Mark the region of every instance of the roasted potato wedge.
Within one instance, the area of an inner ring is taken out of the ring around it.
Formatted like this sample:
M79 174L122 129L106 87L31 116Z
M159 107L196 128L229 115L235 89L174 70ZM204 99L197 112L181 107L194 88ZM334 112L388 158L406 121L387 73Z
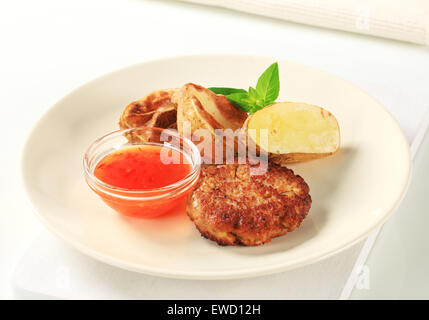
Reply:
M203 87L192 83L188 83L181 88L173 97L173 101L177 104L177 126L179 133L186 135L185 129L189 128L191 132L189 132L192 136L197 129L204 129L210 133L213 149L215 145L215 129L231 129L234 131L242 127L247 117L247 113L237 108L223 95L218 95Z
M149 127L170 128L176 128L177 124L177 105L172 100L173 95L179 90L177 89L167 89L163 90L159 90L152 92L141 99L130 103L123 111L120 118L119 125L121 129L135 128L145 126ZM128 134L127 137L131 142L135 141L145 141L146 137L138 137L136 132L132 135Z
M267 151L270 161L280 164L284 164L317 159L331 155L337 151L340 145L340 131L338 123L335 117L329 111L317 106L303 103L287 102L279 102L265 107L249 116L243 127L249 139L255 143L260 150ZM263 138L262 133L265 128L267 137Z
M229 128L235 130L241 128L247 117L247 113L239 109L229 102L227 98L223 95L218 95L203 87L192 83L186 84L174 95L173 100L178 106L178 112L177 116L179 131L180 133L180 124L186 121L190 122L193 130L203 128L211 130Z

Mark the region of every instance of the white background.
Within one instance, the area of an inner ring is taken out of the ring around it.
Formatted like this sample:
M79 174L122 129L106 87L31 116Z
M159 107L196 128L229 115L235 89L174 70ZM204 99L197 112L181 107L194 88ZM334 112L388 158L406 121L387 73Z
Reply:
M377 97L377 88L392 90L392 98L411 92L423 96L429 89L429 48L404 43L315 28L221 9L206 7L173 1L127 1L123 0L61 1L38 0L34 1L0 1L0 129L2 148L0 160L0 194L2 206L0 212L0 298L11 298L13 293L9 280L17 261L42 227L31 211L21 188L19 172L20 154L27 133L43 112L64 95L78 86L95 77L130 64L161 57L198 53L240 53L271 56L292 60L326 70L359 85ZM418 124L411 116L415 107L414 102L407 105L396 115L401 117L406 136L411 139L416 132ZM385 97L383 103L390 103Z

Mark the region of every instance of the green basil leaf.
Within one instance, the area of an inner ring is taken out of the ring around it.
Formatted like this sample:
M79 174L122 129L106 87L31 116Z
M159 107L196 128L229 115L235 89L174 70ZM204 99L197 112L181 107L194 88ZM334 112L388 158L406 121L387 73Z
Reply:
M253 104L253 106L252 110L256 111L261 108L265 106L264 104L264 100L260 97L257 91L257 90L252 87L249 87L249 97Z
M278 68L278 64L279 63L275 62L267 68L257 81L256 90L260 98L263 102L264 107L265 106L274 102L277 98L279 94L280 89L280 85Z
M254 100L255 100L255 101L259 99L259 95L257 91L253 87L249 87L248 94L249 92L249 97Z
M249 87L248 91L241 89L222 87L210 87L208 89L217 94L224 94L230 102L241 109L249 113L253 113L262 108L273 103L277 98L279 94L280 88L279 74L278 67L278 63L276 62L269 66L258 79L256 87L257 88Z
M246 112L250 112L253 109L254 103L247 92L243 92L245 93L235 93L227 95L226 98L233 104L241 109Z
M226 96L231 94L238 93L246 93L246 90L242 89L231 88L223 87L209 87L211 88L207 88L216 94L222 94Z

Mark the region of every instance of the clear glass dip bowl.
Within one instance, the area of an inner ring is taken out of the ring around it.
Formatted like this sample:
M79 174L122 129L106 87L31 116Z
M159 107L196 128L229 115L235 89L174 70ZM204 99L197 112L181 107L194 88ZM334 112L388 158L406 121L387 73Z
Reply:
M86 182L93 191L108 205L119 213L128 216L139 218L154 218L185 207L187 198L198 180L201 166L201 158L199 150L190 140L179 135L176 130L150 127L139 127L130 129L115 131L98 139L91 144L84 155L84 170ZM122 188L107 184L96 177L94 171L99 161L109 154L127 148L146 145L157 146L178 151L190 165L190 172L182 179L169 185L157 188L140 190Z

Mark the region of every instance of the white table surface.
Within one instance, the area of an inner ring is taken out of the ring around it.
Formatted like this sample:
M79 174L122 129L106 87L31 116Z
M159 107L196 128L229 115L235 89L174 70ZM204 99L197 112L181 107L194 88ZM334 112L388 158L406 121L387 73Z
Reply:
M384 226L365 264L366 279L363 279L352 293L351 299L429 299L429 234L427 230L429 223L429 200L427 196L429 188L429 130L428 130L420 147L415 156L413 176L408 192L399 208Z
M1 133L3 149L0 159L0 195L3 206L0 212L0 298L13 298L13 291L9 280L18 261L27 247L43 228L31 211L23 192L19 176L20 151L30 128L46 109L71 90L96 76L127 65L166 56L200 53L240 53L271 56L295 61L326 70L356 84L382 100L385 105L407 96L412 92L415 100L394 116L401 118L403 128L410 142L418 130L418 119L422 117L429 84L429 48L398 42L321 29L219 9L171 1L126 1L122 0L64 1L39 0L35 1L0 1L0 99ZM379 93L389 91L392 95Z

